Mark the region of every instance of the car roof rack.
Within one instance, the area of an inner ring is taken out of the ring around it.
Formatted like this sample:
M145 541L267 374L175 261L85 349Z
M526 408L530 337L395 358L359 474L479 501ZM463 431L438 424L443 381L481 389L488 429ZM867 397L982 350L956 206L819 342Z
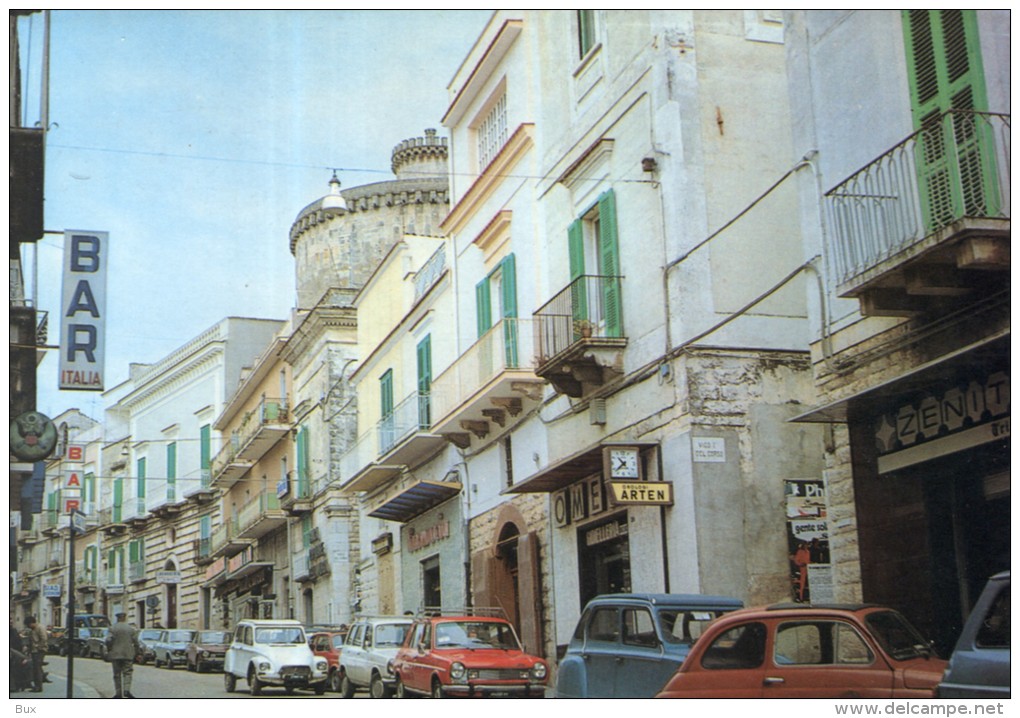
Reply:
M471 607L440 607L420 606L415 617L454 617L458 616L471 617L483 617L509 619L505 611L500 607L473 606Z

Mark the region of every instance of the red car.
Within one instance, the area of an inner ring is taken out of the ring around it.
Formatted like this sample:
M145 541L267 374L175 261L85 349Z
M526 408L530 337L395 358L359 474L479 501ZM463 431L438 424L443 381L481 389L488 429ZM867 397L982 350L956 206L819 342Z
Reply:
M503 618L475 616L432 616L416 619L392 662L397 697L404 697L411 693L429 695L435 698L450 696L469 697L544 697L549 671L545 661L523 651L511 624Z
M339 662L340 652L346 636L346 631L326 631L310 634L309 639L309 645L315 656L327 659L329 676L328 685L330 690L334 692L340 692L340 681Z
M732 612L714 621L698 640L685 660L657 697L694 698L931 698L947 664L934 656L929 645L902 615L891 609L873 605L832 605L783 604L767 608L745 609Z

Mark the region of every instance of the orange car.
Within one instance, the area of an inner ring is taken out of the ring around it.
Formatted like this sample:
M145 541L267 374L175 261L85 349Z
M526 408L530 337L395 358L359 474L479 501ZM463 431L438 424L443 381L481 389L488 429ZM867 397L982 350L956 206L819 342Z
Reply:
M682 665L656 697L675 698L931 698L947 664L934 656L929 645L902 615L891 609L874 605L831 605L783 604L765 608L737 610L718 619L703 633Z

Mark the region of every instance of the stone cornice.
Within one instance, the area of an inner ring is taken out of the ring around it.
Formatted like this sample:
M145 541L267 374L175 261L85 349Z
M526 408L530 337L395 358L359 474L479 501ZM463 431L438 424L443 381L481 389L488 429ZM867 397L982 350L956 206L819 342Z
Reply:
M319 306L312 309L287 340L279 356L293 367L299 359L309 351L311 346L330 329L347 329L356 332L357 328L357 317L356 310L348 306Z
M124 407L133 412L146 402L154 398L160 398L173 394L185 385L220 367L225 350L222 343L206 346L199 354L189 358L187 363L176 368L166 371L158 376L155 381L144 383L119 401L117 405Z
M523 123L517 128L482 174L474 182L465 194L451 210L440 226L443 231L452 234L458 233L470 219L474 217L484 202L506 178L517 164L534 144L533 138L535 125L531 123Z

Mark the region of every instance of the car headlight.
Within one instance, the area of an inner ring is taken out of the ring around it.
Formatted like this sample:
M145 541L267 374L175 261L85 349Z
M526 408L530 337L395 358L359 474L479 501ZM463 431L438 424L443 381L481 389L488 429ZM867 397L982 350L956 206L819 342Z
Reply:
M392 659L386 663L386 669L387 673L391 676L395 675L394 665Z
M534 664L531 670L531 674L533 678L537 680L541 680L545 678L547 674L547 668L545 664L540 662Z
M464 680L466 672L465 666L459 662L454 662L450 667L450 678L455 681L460 681Z
M201 652L201 657L206 659L210 657L210 653L208 651L204 650L202 651Z
M328 669L328 663L325 659L321 659L316 661L316 670L319 672L326 672Z
M258 664L258 670L261 672L269 672L271 669L271 663L263 661Z

